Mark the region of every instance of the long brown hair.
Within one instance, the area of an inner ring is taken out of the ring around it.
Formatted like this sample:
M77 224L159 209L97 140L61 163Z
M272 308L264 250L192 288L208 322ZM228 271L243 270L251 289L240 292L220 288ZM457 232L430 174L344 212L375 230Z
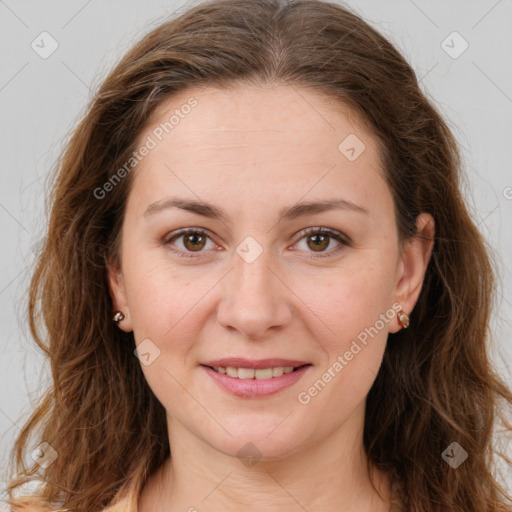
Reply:
M112 306L106 280L107 259L116 254L118 237L133 173L126 171L105 194L97 192L133 157L136 141L158 105L192 85L269 84L283 83L316 91L355 108L379 142L384 171L394 198L397 225L402 241L415 234L415 219L422 211L433 215L436 227L435 245L419 300L411 316L411 328L390 336L383 363L367 399L364 443L369 462L388 472L406 510L418 512L445 510L464 512L505 511L510 500L494 476L493 431L500 407L512 405L512 395L491 367L489 357L489 319L495 291L493 269L485 242L471 219L460 191L460 159L455 139L439 113L420 90L415 73L396 49L358 16L338 4L317 0L214 0L200 4L157 27L130 50L102 84L60 158L52 191L48 232L31 281L29 296L30 326L34 339L50 360L53 382L18 437L12 455L13 476L8 489L12 505L44 510L53 504L67 510L97 512L110 503L116 494L134 484L141 486L170 454L164 409L148 387L134 353L134 337L117 329L111 321ZM42 441L49 443L59 457L45 469L26 456L29 450ZM442 453L456 441L470 456L455 470L443 458ZM22 484L35 480L43 482L31 500L14 497ZM505 429L512 428L503 417Z

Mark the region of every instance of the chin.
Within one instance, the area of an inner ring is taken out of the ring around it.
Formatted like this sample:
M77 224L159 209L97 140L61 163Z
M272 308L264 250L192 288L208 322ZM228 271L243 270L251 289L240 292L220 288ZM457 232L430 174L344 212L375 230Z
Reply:
M235 434L232 430L233 437L226 435L221 439L211 439L209 443L212 447L227 455L238 458L249 467L252 462L257 461L275 461L284 459L299 450L301 445L300 441L295 433L289 431L278 433L276 428L269 436L271 430L251 429L247 429L242 433Z

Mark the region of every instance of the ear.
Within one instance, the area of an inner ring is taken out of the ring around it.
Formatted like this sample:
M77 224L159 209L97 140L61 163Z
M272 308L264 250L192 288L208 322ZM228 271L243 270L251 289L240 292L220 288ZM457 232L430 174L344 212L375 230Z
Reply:
M434 244L435 228L435 223L433 218L430 214L422 213L416 218L416 234L406 241L403 251L400 263L400 270L399 277L395 293L396 301L400 303L405 313L410 314L414 308L419 297L422 287L427 267L430 260ZM395 320L391 323L389 332L397 332L402 328L395 317Z
M109 291L114 310L112 313L112 317L116 311L120 311L126 315L124 319L117 323L117 326L125 332L129 332L133 331L124 282L124 278L120 264L118 260L110 259L107 266L107 279Z

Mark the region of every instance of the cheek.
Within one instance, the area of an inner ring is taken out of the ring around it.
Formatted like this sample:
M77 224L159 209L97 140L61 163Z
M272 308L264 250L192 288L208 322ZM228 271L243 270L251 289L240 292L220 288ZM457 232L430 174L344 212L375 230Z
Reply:
M391 306L385 307L386 301L375 296L375 288L365 288L361 282L354 282L352 287L348 284L343 293L329 294L333 300L329 302L325 317L330 329L328 334L316 340L325 357L312 378L303 385L297 398L300 404L306 406L305 413L311 418L321 416L325 418L323 428L327 433L348 419L365 399L374 382L382 362L388 335L388 326L395 313Z
M379 331L384 331L387 335L387 326L394 313L392 308L394 284L392 279L393 271L376 253L359 256L336 269L325 271L317 274L315 278L310 280L303 277L295 281L294 290L301 290L297 294L304 298L307 305L323 323L325 328L321 331L325 341L324 348L331 352L345 348L347 344L376 323ZM379 320L386 312L390 318L386 319L385 326ZM365 338L363 333L360 338Z
M190 397L183 388L193 367L193 351L200 336L200 324L197 314L197 304L209 289L201 284L201 279L193 280L191 276L177 270L162 258L152 260L144 257L126 259L127 277L126 284L133 331L138 349L142 354L142 346L151 354L147 365L141 356L141 368L148 384L160 402L170 411L188 404Z
M393 307L393 280L388 276L393 275L386 261L374 254L371 258L360 258L358 264L348 265L318 282L314 293L309 292L308 305L322 321L323 328L316 339L318 347L326 356L314 381L304 384L311 387L303 389L306 394L302 403L309 399L317 404L313 407L323 407L330 403L340 404L332 418L338 418L348 414L364 399L372 385L379 370L386 345L389 325L397 313Z
M164 251L159 254L149 254L145 257L141 254L129 256L126 260L126 273L125 280L134 336L137 344L147 339L151 340L158 348L162 357L159 362L168 361L173 371L182 376L193 367L197 348L197 342L201 337L201 329L204 324L208 300L219 281L218 273L213 270L207 271L199 266L180 267L170 261ZM153 365L146 368L148 374L154 370Z
M163 331L171 329L183 315L188 302L183 298L189 294L192 288L190 279L185 279L164 257L149 253L145 254L141 252L127 255L124 262L124 271L126 290L135 338L138 341L146 337L160 339Z

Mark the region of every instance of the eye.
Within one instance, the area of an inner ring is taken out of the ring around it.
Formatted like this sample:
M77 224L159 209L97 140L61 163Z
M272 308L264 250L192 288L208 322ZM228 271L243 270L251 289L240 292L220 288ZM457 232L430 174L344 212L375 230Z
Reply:
M215 248L215 244L210 239L209 231L199 228L189 228L177 232L165 237L162 243L167 246L180 257L196 257L195 253L201 253L207 246L208 239ZM308 228L300 233L303 237L298 241L300 242L304 239L310 239L306 243L306 247L313 250L305 252L311 252L316 253L316 257L328 257L337 252L345 246L349 245L349 239L344 235L334 230L327 228ZM329 246L332 238L339 244L333 250L325 251ZM182 238L183 248L177 247L173 242Z
M302 237L299 242L306 239L306 247L313 250L308 252L317 253L315 257L329 257L340 250L345 246L349 245L349 241L346 236L336 231L326 228L309 228L301 232ZM330 251L324 251L329 247L331 239L333 239L337 241L339 245Z
M206 230L199 228L194 228L192 229L186 229L173 234L171 237L167 237L163 240L163 244L169 246L171 250L181 257L195 257L195 255L189 253L201 252L206 245L206 241L210 238ZM177 250L173 248L172 242L179 239L183 239L183 249L179 248Z

